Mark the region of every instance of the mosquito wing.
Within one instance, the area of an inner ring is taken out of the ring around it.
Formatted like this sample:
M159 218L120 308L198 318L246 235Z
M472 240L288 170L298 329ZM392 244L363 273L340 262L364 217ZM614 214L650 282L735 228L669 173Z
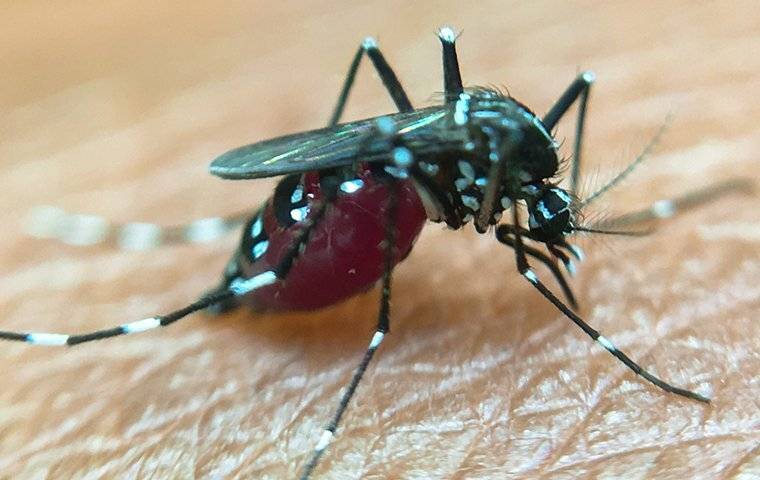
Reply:
M236 148L215 159L210 166L210 172L214 175L228 179L254 179L351 165L356 162L369 162L386 161L390 158L387 143L377 135L376 118L372 118L321 129L288 135ZM435 148L443 148L441 142L452 142L445 133L448 129L444 128L447 109L443 105L388 115L394 121L399 135L404 139L404 143L418 153Z

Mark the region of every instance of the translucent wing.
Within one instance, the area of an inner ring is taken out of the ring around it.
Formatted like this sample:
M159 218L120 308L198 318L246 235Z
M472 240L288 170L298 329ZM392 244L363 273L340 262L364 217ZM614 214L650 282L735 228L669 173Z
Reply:
M389 158L387 143L378 136L376 125L377 117L320 129L288 135L236 148L215 159L210 166L210 172L214 175L228 179L253 179L350 165L358 161L365 162L383 161ZM452 141L445 134L444 121L447 111L446 107L436 106L413 111L388 115L395 123L398 133L404 138L404 143L417 153L434 148L441 148L441 142Z

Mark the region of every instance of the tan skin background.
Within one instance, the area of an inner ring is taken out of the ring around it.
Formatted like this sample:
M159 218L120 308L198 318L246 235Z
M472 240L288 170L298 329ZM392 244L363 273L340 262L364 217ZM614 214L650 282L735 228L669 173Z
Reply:
M270 194L273 181L223 182L206 174L207 162L225 149L280 134L323 126L328 118L352 54L364 35L375 35L417 106L431 103L442 85L436 27L449 23L464 31L458 46L467 85L500 85L542 115L582 68L598 74L589 109L585 172L605 179L633 159L671 112L675 121L651 159L594 211L622 212L723 178L759 178L760 15L755 2L480 2L470 8L463 2L226 2L174 2L157 8L118 2L23 2L6 4L0 23L0 175L3 235L0 244L0 323L3 329L82 332L166 312L182 306L215 282L237 241L237 234L211 245L171 247L135 254L102 246L85 249L25 237L20 223L31 205L49 204L123 221L138 220L169 224L253 208ZM320 478L747 478L760 474L760 321L760 212L757 197L736 195L663 223L655 235L641 239L590 239L580 242L589 254L574 285L584 315L631 356L672 382L713 395L710 407L669 395L638 379L566 319L515 273L513 253L488 235L429 226L395 276L391 333L381 348L318 472ZM1 344L0 475L4 478L284 478L296 475L316 441L374 330L377 290L311 314L257 315L242 310L216 319L200 313L166 330L67 349ZM372 71L364 64L347 113L350 119L392 112L391 104ZM557 132L568 154L574 126L569 116Z

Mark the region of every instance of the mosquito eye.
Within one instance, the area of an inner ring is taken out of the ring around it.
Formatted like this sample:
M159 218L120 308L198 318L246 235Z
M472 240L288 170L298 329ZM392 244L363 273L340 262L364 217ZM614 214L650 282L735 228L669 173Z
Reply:
M531 232L538 241L548 241L557 238L570 231L572 216L570 208L572 201L566 191L558 188L552 188L545 191L542 196L537 199L530 209L529 224Z

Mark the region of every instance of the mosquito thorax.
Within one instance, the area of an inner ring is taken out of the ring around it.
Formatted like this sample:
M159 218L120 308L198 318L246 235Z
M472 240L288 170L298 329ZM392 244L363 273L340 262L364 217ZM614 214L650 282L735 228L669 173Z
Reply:
M431 162L421 162L421 170L434 180L439 187L448 192L458 218L450 219L424 189L419 189L429 218L434 221L444 221L455 229L477 217L483 207L488 209L488 225L495 225L500 221L503 211L511 206L513 200L524 198L524 185L540 183L554 176L558 168L557 144L540 119L526 106L494 89L474 88L465 91L449 104L449 116L452 135L462 139L462 145L454 151L444 150ZM507 157L492 204L488 206L483 205L488 185L491 167Z
M476 150L475 160L489 165L506 154L505 149L510 141L518 142L516 152L509 156L508 169L524 183L535 182L552 177L556 174L559 164L557 152L558 145L541 120L524 104L493 89L477 88L469 90L462 94L453 106L453 120L456 125L467 128Z

